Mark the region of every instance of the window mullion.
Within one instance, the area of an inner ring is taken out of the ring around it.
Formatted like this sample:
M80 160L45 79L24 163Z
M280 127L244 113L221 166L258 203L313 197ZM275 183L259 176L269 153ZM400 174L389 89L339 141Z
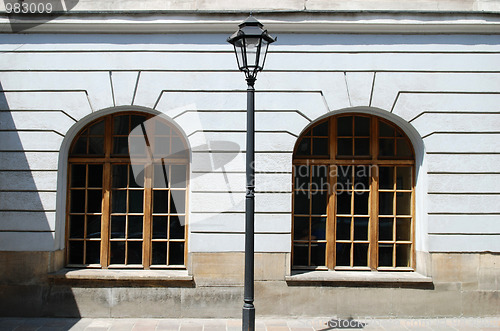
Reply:
M379 181L379 169L377 164L375 167L370 167L370 173L371 177L370 184L370 204L369 208L370 218L369 241L370 242L369 249L369 266L372 270L377 268L378 252L378 243L377 245L378 237L377 235L378 231L378 209L379 201L378 197ZM371 131L370 144L372 160L377 160L378 156L378 122L375 117L371 117Z
M110 221L110 211L111 205L110 201L111 197L111 182L112 178L111 169L111 164L109 161L103 163L103 196L102 205L101 228L101 246L100 259L102 268L107 270L109 263L109 255ZM111 153L112 137L112 117L108 116L105 120L105 144L104 148L105 152L105 156L108 160Z

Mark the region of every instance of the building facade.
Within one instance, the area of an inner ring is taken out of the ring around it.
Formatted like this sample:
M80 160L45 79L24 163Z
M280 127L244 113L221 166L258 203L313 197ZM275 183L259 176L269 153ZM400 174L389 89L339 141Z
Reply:
M500 36L499 1L426 1L408 2L290 0L248 3L188 1L101 2L84 0L54 6L52 16L7 15L14 5L5 1L0 20L0 202L0 316L239 317L243 300L246 106L246 86L243 74L238 73L232 47L225 40L251 11L278 40L269 50L264 70L256 81L256 150L255 283L257 315L366 317L491 316L500 314Z

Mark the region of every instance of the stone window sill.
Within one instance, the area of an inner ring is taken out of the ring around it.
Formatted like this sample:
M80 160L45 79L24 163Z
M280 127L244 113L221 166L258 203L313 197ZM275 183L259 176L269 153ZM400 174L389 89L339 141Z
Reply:
M81 286L87 286L124 287L194 287L194 281L193 276L188 275L187 270L135 270L89 269L63 269L55 273L49 274L49 278L53 283L58 284Z
M350 287L378 287L401 288L413 288L430 289L434 288L432 278L424 276L415 272L387 272L355 271L294 271L291 276L284 277L289 286L327 286Z

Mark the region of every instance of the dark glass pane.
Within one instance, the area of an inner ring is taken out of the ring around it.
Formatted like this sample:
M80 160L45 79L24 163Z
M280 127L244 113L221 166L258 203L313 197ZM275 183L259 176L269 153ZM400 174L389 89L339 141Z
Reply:
M410 245L408 244L397 244L396 247L396 267L410 267Z
M170 134L170 127L161 121L156 121L155 124L155 134L158 135L166 135Z
M170 213L173 214L181 214L185 213L186 191L184 190L173 190L171 191L170 206Z
M102 187L103 173L103 167L102 163L97 165L89 165L88 168L88 177L89 175L88 182L88 187L94 187L98 188Z
M129 208L128 212L131 213L142 213L143 211L143 190L129 190Z
M309 195L307 191L296 191L294 195L294 213L297 214L309 214Z
M329 150L328 139L326 138L313 138L313 150L312 154L318 156L322 156L329 155Z
M379 241L392 241L393 239L393 219L381 218L379 218Z
M371 167L369 166L357 166L355 167L354 176L354 189L357 190L369 190L370 188L370 184L369 186L371 175Z
M129 169L129 187L132 188L139 188L139 187L143 188L144 186L144 169L145 165L142 165L134 164L134 167L130 166ZM135 173L134 171L135 168Z
M338 147L337 145L338 150L337 152L339 156L348 156L352 155L352 139L350 138L338 138Z
M351 244L349 243L336 243L336 266L350 266L350 254Z
M325 215L327 212L327 201L328 193L326 192L321 192L317 191L315 192L311 192L312 204L312 209L311 214L316 215Z
M87 215L87 238L100 238L101 236L101 216L99 215Z
M168 188L169 180L169 166L167 165L160 164L156 164L154 165L153 186L155 188Z
M293 236L294 240L309 240L309 218L307 217L295 217L293 227L294 225L294 234Z
M394 156L394 139L379 139L379 155L382 156Z
M154 216L153 219L153 239L167 239L167 227L168 217L166 216Z
M391 244L379 244L379 251L378 249L379 257L379 267L391 267L393 266L392 262L393 252L393 245Z
M327 137L328 135L328 127L329 121L326 121L316 126L312 129L313 135L314 136L323 136Z
M312 190L317 189L327 189L328 187L328 166L323 165L321 166L312 166L311 169L312 174L311 183L312 181L311 188Z
M168 191L164 190L158 191L160 190L153 190L153 213L168 213Z
M306 131L303 136L311 136L311 134L312 130L310 129Z
M295 189L302 190L307 190L309 186L309 173L310 167L306 165L294 165L295 183Z
M87 212L92 213L99 213L101 212L102 204L102 190L88 190L87 193Z
M166 265L167 261L167 242L153 242L152 245L152 264L155 265Z
M126 216L112 216L111 219L111 232L110 236L112 239L117 238L125 238L126 218Z
M325 266L326 264L325 256L326 244L324 243L311 243L311 265L314 266Z
M187 187L186 166L184 165L172 165L171 168L171 184L173 188L185 188Z
M308 261L309 251L308 244L306 243L295 243L293 246L293 265L296 266L308 266Z
M70 218L70 238L84 238L84 216L82 215L71 215Z
M412 188L412 167L397 167L397 178L396 176L397 184L397 189L400 190L411 190Z
M355 192L354 195L354 214L357 215L368 215L369 194L369 192Z
M113 190L111 194L112 196L112 212L115 213L125 213L126 211L127 199L127 191L123 190Z
M82 264L84 263L83 258L84 242L82 241L70 241L69 244L69 264Z
M184 239L185 237L185 217L183 216L170 216L170 222L169 239Z
M336 194L337 200L337 214L351 214L351 198L352 194L348 192L339 192Z
M301 139L297 148L297 155L311 155L311 138L306 137Z
M403 193L399 192L397 193L396 194L396 214L399 215L411 215L411 193Z
M397 142L397 153L396 155L400 157L408 157L412 155L412 152L410 146L406 140L407 139L398 139Z
M105 133L105 121L103 120L93 125L89 128L89 134L92 135L102 135L102 137Z
M170 138L168 137L155 137L154 153L156 158L162 157L166 157L170 156Z
M128 155L128 138L126 137L114 137L113 140L113 154L116 155Z
M379 215L393 215L393 194L395 193L389 192L380 192L379 195Z
M311 220L311 239L314 240L325 240L326 238L326 218L324 217L312 217Z
M382 137L394 137L395 133L395 132L394 128L390 125L389 125L382 121L379 121L379 136Z
M185 157L187 156L187 152L186 147L185 147L181 138L172 138L171 152L172 156L177 157Z
M85 187L86 171L86 167L87 166L78 164L79 165L72 165L71 168L71 187L75 188L76 187Z
M362 218L356 217L354 220L354 240L368 240L368 234L369 218Z
M353 251L353 266L366 266L368 265L367 260L368 262L368 250L369 244L354 244Z
M142 123L144 123L146 119L146 117L145 116L137 115L132 115L131 118L131 130L133 130Z
M365 156L370 155L370 139L368 138L355 138L355 154L353 155L360 156Z
M345 116L343 117L339 117L337 120L337 135L340 136L352 136L352 123L353 117L351 116Z
M406 241L410 241L411 239L411 218L397 218L396 223L396 240Z
M128 135L129 133L129 115L122 115L120 116L115 116L114 119L114 128L113 133L116 135Z
M121 241L111 241L110 244L110 264L125 264L125 242Z
M104 138L102 137L89 137L89 154L96 155L103 155L104 153Z
M379 189L388 189L393 190L394 188L394 167L379 167Z
M127 254L127 264L142 264L142 242L138 241L128 241L127 243L128 247Z
M349 217L337 217L336 240L351 240L351 218Z
M169 265L184 265L184 242L169 242Z
M358 136L366 136L364 137L370 136L370 118L368 117L364 117L356 116L355 119L355 135Z
M85 136L80 136L73 147L71 154L87 154L87 137Z
M121 165L112 165L112 187L115 188L123 188L127 187L127 173L128 165L124 165L120 164Z
M86 264L100 264L100 241L87 241L86 244Z
M132 216L128 216L128 238L133 239L142 239L143 237L143 216L133 215Z
M352 166L337 166L336 169L337 174L337 178L336 189L339 190L350 190L353 184L352 177Z
M73 213L81 213L85 212L85 190L71 190L71 203L70 212Z

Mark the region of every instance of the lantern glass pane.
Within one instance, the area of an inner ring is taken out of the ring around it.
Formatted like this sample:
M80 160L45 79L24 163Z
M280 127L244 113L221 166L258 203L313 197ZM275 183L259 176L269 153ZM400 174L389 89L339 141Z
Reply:
M241 39L234 43L235 52L239 69L241 70L245 65L244 52L243 45L244 45Z
M262 43L260 51L260 55L259 66L263 69L267 53L269 44L265 39L262 39Z
M245 38L246 48L246 58L248 67L256 67L258 64L258 55L260 47L260 39L258 38Z

